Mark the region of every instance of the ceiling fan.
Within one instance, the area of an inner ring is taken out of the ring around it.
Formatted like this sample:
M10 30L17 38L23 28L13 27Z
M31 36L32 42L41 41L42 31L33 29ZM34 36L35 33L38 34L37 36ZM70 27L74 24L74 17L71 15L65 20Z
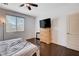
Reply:
M7 3L3 3L1 4L8 5L8 3Z
M28 9L28 10L32 10L31 6L36 7L38 7L38 4L32 3L24 3L19 6L22 7L26 6ZM1 4L8 5L8 3L7 3L3 3Z
M31 6L36 7L38 7L38 5L34 3L23 3L25 4L21 4L20 7L26 6L28 9L28 10L32 10Z

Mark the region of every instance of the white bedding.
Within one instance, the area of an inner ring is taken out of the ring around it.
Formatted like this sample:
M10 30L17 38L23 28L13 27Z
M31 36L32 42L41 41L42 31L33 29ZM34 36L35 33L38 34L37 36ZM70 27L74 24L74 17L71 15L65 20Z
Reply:
M19 43L11 47L9 47L8 52L6 55L12 55L16 53L22 49L24 48L27 43L23 42Z
M3 41L0 42L0 55L3 56L30 56L34 54L34 53L38 51L38 50L37 46L36 46L29 42L25 41L21 38L17 38L19 39L14 39Z
M12 55L14 56L18 56L16 55L21 56L31 56L36 52L38 52L38 48L36 46L29 42L30 43L27 43L25 47L21 50L18 52L14 54Z

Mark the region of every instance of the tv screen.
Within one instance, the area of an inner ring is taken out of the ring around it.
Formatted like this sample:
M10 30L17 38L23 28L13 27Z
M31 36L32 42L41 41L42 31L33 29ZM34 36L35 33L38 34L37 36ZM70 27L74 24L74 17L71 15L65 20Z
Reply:
M48 19L40 20L40 28L50 28L51 26L51 19L49 17Z

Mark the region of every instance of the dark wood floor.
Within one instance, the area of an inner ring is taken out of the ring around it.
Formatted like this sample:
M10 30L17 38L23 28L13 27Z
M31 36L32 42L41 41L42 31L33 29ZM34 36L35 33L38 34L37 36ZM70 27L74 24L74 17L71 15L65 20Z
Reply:
M69 49L65 47L55 44L52 43L50 44L49 45L42 42L40 44L40 55L43 56L79 56L79 51L74 51L76 50ZM35 44L35 40L33 39L29 40L27 40L33 43L34 44Z
M39 44L41 45L40 48L40 52L41 56L79 56L79 51L74 51L76 50L69 49L65 47L55 44L52 43L50 44L49 45L42 42Z

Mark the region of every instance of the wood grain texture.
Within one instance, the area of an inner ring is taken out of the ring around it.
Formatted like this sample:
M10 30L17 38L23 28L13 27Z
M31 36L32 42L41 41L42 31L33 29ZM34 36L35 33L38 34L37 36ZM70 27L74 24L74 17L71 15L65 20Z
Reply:
M79 51L74 50L67 48L66 47L55 44L54 43L48 44L41 42L40 43L40 56L79 56ZM35 40L33 39L29 39L28 41L33 43L34 44L35 44Z
M44 42L48 44L52 43L51 42L51 31L50 33L51 29L52 28L40 28L40 41Z
M74 50L67 48L63 46L58 45L53 43L50 44L46 44L42 42L40 44L40 52L41 56L79 56L79 51Z

